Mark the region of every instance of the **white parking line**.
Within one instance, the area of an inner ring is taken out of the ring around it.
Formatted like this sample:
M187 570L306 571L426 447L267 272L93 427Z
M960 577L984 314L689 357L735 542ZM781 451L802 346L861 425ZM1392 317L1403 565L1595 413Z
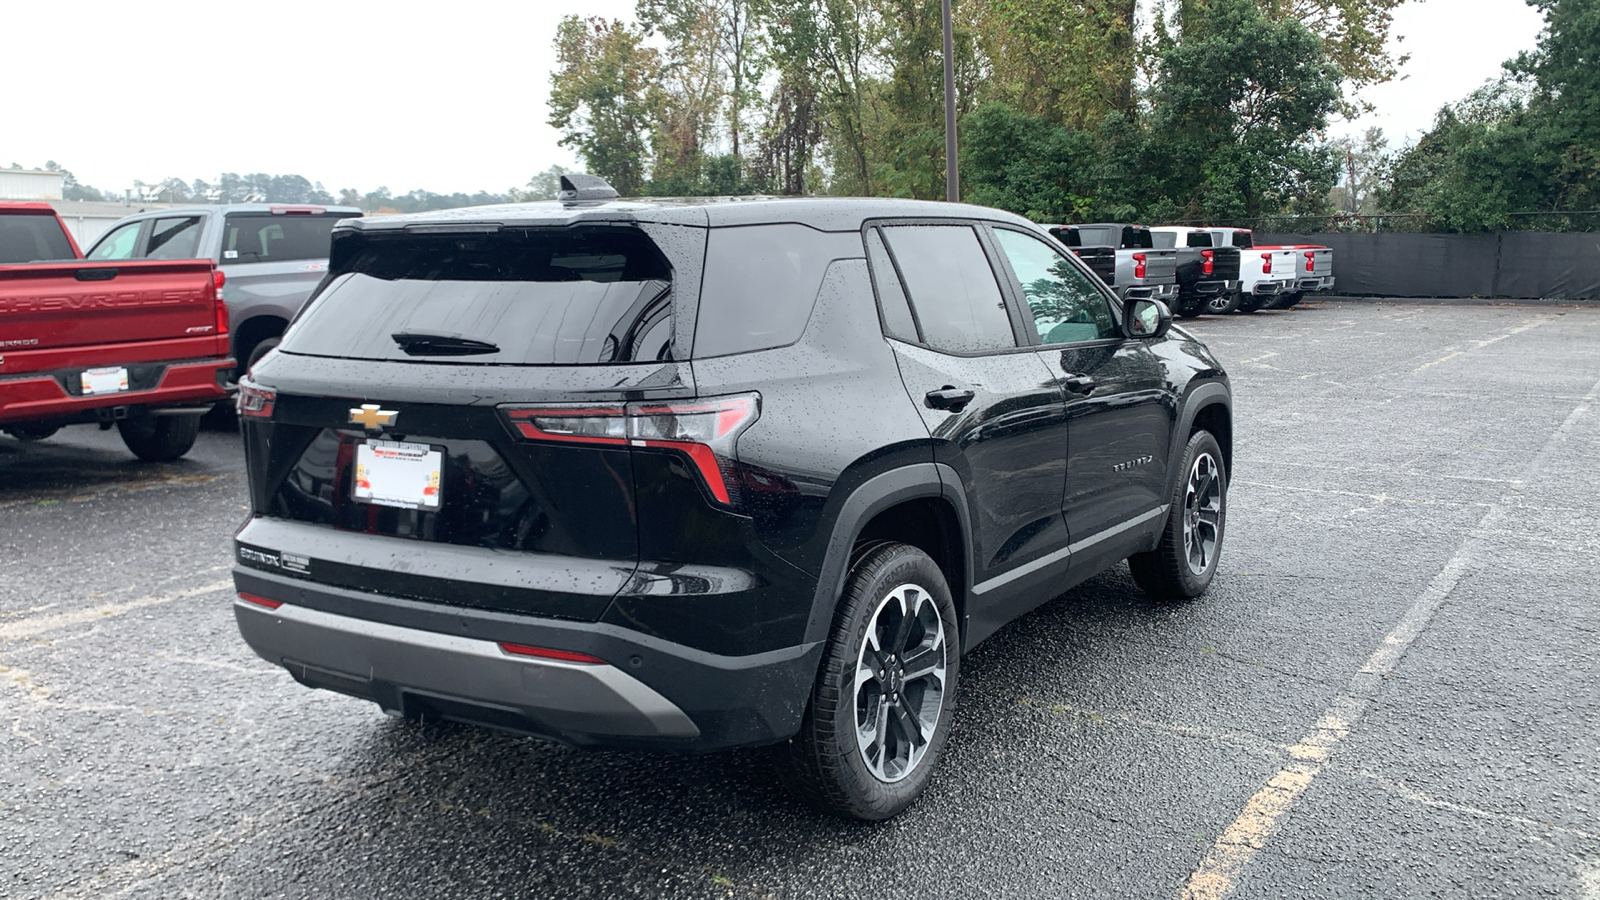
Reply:
M1416 600L1300 742L1288 749L1293 762L1280 769L1247 801L1243 810L1226 828L1178 893L1183 900L1217 900L1233 892L1241 874L1263 847L1295 803L1309 787L1338 745L1360 721L1388 676L1392 674L1416 638L1424 632L1481 549L1492 549L1493 542L1485 540L1495 529L1496 520L1517 503L1517 495L1508 495L1493 505L1463 541L1451 559ZM1591 407L1593 396L1600 395L1598 382L1533 458L1519 481L1530 484Z

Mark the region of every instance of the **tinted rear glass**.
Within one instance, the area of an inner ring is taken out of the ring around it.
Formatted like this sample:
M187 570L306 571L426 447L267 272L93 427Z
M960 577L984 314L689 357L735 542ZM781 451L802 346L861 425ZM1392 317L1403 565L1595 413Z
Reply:
M1251 232L1243 231L1236 231L1232 233L1232 246L1239 248L1249 249L1253 248L1253 237Z
M1121 249L1154 249L1151 232L1147 229L1130 227L1124 227L1122 234Z
M806 326L827 267L834 259L863 257L861 234L822 232L796 223L714 228L707 237L706 261L697 319L694 354L698 359L786 346L798 340Z
M292 353L380 360L433 361L469 364L606 364L671 359L672 310L670 265L643 232L621 228L589 230L511 231L485 235L369 236L344 239L362 242L342 257L327 284L286 336L282 349ZM394 335L437 337L440 342L474 342L496 348L490 352L423 354L407 353Z
M1064 227L1050 229L1050 233L1060 241L1063 245L1072 248L1084 246L1078 230L1074 228Z
M43 260L66 260L76 258L61 226L54 216L35 214L0 215L0 264L29 262Z
M1080 226L1076 229L1080 239L1080 244L1071 246L1110 246L1114 247L1118 246L1118 242L1115 238L1117 230L1109 226Z
M331 230L337 222L352 215L327 213L321 215L253 213L228 214L224 230L221 255L223 263L242 263L312 259L323 259L329 255Z
M1172 233L1164 232L1152 232L1151 235L1154 249L1173 249L1177 247L1177 235Z
M1187 236L1187 245L1190 247L1204 247L1208 248L1213 246L1213 240L1211 234L1204 232L1190 232Z

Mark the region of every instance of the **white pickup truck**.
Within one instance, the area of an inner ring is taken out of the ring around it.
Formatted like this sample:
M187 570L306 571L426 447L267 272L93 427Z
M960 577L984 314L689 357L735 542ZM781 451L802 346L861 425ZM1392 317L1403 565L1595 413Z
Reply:
M1259 250L1287 250L1295 253L1296 283L1292 289L1280 293L1278 299L1270 308L1285 309L1297 304L1309 293L1333 292L1336 281L1333 271L1333 249L1320 245L1300 244L1296 245L1262 246Z
M1237 312L1252 313L1276 304L1287 295L1295 292L1298 282L1298 268L1302 258L1296 249L1280 247L1255 247L1252 233L1249 229L1229 228L1211 228L1217 246L1232 246L1240 249L1240 290ZM1225 312L1225 309L1213 309L1212 312Z

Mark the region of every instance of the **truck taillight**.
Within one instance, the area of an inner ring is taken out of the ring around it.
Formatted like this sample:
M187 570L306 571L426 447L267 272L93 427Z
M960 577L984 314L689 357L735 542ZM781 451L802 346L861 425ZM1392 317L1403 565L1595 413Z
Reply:
M1134 277L1141 279L1146 277L1147 267L1147 255L1142 253L1135 253L1132 257L1135 263L1134 273Z
M1271 253L1262 253L1261 257L1263 261L1263 265L1262 270L1264 274L1272 274L1273 269Z
M262 389L249 382L248 375L239 379L239 388L236 400L236 410L239 416L247 418L270 419L274 411L276 395L274 391Z
M738 506L740 500L734 450L737 439L760 415L760 394L750 393L692 400L635 402L624 405L565 405L501 407L514 432L525 440L664 449L681 453L689 458L708 492L719 505Z
M1210 275L1214 274L1214 250L1202 250L1201 254L1202 258L1202 274L1206 275Z
M1304 253L1305 261L1305 270L1308 274L1314 272L1315 266L1315 251Z
M220 270L214 270L212 279L215 298L215 331L217 335L227 334L229 327L229 319L227 307L223 299L223 287L226 280L225 273Z

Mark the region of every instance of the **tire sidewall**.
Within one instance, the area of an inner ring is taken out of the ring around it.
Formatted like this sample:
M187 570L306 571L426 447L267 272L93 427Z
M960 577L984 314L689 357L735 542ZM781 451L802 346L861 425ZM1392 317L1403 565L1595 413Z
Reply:
M890 545L869 555L852 575L847 585L823 674L841 694L831 724L842 766L841 775L858 817L875 820L888 819L910 805L921 793L939 761L949 733L959 682L960 634L951 595L940 568L923 552L907 545ZM856 745L855 698L852 688L859 653L875 613L890 591L910 582L926 589L934 599L945 629L946 677L938 722L925 755L908 776L894 783L884 783L870 772ZM888 557L887 564L877 568L865 564Z
M1178 553L1178 576L1183 582L1184 592L1189 596L1197 596L1206 590L1216 575L1226 534L1230 478L1220 446L1213 435L1206 431L1200 431L1193 436L1186 446L1182 465L1172 499L1172 511L1168 518L1169 540ZM1189 568L1183 532L1185 499L1189 478L1197 459L1206 452L1210 454L1217 467L1221 481L1221 514L1218 525L1217 550L1205 573L1197 575Z

